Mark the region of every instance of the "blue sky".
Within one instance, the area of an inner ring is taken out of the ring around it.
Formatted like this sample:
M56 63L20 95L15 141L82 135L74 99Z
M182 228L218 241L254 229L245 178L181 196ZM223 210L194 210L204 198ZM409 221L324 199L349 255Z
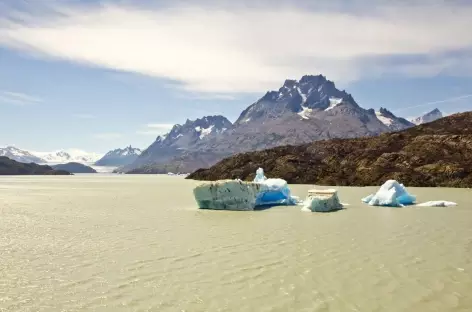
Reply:
M386 107L404 117L415 116L437 107L446 113L472 110L472 5L466 1L398 1L394 4L381 0L373 6L371 1L302 1L244 1L156 1L2 0L0 4L0 106L2 117L0 125L0 145L14 145L21 148L39 151L76 148L92 152L103 152L130 144L144 148L174 124L206 115L223 114L233 121L241 111L270 89L277 89L286 78L299 78L305 74L323 74L351 93L359 104L366 108Z

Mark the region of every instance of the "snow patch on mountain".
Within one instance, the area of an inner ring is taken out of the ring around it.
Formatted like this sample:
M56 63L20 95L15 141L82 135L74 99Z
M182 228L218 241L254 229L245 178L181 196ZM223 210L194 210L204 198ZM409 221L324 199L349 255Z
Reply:
M302 111L301 111L297 114L299 115L304 119L309 119L309 117L312 111L312 109L306 107L302 107Z
M391 118L385 117L378 111L376 111L376 116L383 124L387 126L391 126L393 122L393 120Z
M211 134L212 130L214 127L214 125L211 125L207 128L203 128L203 129L200 127L196 127L200 129L196 132L200 132L199 138L202 139L210 134Z
M342 103L343 99L341 98L336 98L332 97L330 98L329 99L329 107L324 110L327 111L328 111L334 108Z

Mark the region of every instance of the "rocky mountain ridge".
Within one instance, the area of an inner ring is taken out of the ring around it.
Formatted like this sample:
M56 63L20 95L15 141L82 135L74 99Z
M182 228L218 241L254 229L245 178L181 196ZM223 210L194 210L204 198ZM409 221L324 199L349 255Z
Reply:
M290 183L329 185L345 185L356 186L379 185L389 179L395 179L410 186L472 187L472 112L453 115L398 132L381 134L375 137L324 140L296 146L282 146L260 151L243 153L226 158L208 169L200 169L188 176L189 179L206 180L230 179L239 178L245 180L253 180L257 168L262 167L267 176L283 178Z
M175 125L167 135L160 136L130 165L119 170L134 173L163 173L174 170L188 172L203 167L207 167L232 154L263 149L290 144L301 144L319 140L335 138L350 138L376 136L382 133L401 130L416 126L412 122L397 116L383 107L377 112L372 109L365 109L359 106L351 95L344 90L337 89L334 83L322 75L313 76L307 75L298 80L286 80L278 91L269 91L257 101L244 110L234 124L222 116L208 116L194 121L188 120L182 125ZM214 124L215 131L206 132Z

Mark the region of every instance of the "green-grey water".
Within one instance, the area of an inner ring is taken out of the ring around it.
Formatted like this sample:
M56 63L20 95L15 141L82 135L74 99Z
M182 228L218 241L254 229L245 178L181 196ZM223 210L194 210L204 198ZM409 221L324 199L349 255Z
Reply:
M359 202L361 198L373 192L376 188L339 188L340 201L351 204L345 210L325 214L301 212L299 207L280 207L254 212L237 212L198 210L191 191L196 182L168 176L78 175L67 177L0 177L0 311L325 311L416 311L472 311L472 189L432 189L408 188L420 201L437 200L451 200L460 204L455 207L411 207L400 209L370 207ZM294 194L303 197L312 186L291 186Z

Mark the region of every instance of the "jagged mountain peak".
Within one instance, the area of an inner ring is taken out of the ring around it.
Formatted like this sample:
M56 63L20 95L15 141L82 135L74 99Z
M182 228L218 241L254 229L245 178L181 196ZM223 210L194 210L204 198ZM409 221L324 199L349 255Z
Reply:
M317 111L321 111L330 110L334 107L343 104L358 106L352 96L343 90L337 89L334 83L322 75L305 75L300 80L286 79L281 87L276 91L269 91L261 98L242 112L235 124L236 125L242 125L254 122L262 122L286 117L290 115L299 114L304 119L308 119L310 114Z
M138 155L141 153L141 149L137 148L133 148L132 145L130 145L124 148L118 148L114 150L108 152L105 156L108 155L124 155L122 156L131 155Z
M441 111L437 108L436 108L431 111L421 116L411 120L412 123L416 125L418 125L426 123L431 122L444 117Z
M179 139L185 136L192 137L196 139L202 139L210 134L215 133L220 133L232 128L232 124L226 117L219 115L214 115L212 116L206 116L193 120L187 119L183 125L178 124L174 125L170 132L164 136L159 136L156 141L159 141L166 144L173 144L175 140Z

